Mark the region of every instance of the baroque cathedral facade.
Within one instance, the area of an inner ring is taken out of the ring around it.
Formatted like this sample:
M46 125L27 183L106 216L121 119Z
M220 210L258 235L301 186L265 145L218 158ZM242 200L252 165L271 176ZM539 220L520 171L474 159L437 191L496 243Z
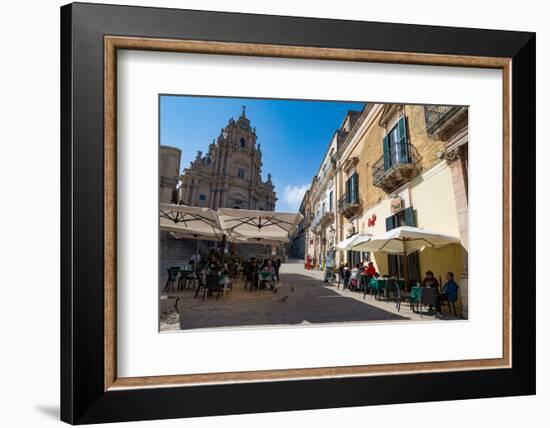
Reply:
M274 211L277 198L271 178L271 174L267 174L267 181L262 181L262 153L257 142L256 130L250 124L250 120L246 117L244 105L242 112L238 119L231 118L226 126L222 128L218 137L209 146L208 151L204 156L202 151L197 151L197 156L179 177L179 182L172 196L172 203L208 207L216 210L220 207L259 210Z

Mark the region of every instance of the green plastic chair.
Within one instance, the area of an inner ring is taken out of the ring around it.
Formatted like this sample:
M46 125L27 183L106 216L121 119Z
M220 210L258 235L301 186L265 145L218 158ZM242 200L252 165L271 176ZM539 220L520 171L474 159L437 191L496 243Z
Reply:
M180 269L179 267L171 267L167 269L168 275L167 281L165 285L164 290L166 292L170 291L173 287L177 280Z

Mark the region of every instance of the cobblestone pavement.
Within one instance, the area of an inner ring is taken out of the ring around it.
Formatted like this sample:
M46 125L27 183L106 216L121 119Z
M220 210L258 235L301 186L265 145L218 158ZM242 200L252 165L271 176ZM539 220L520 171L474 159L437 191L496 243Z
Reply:
M440 321L431 316L422 316L411 311L408 304L402 303L399 313L394 302L378 301L368 295L363 299L363 293L339 289L336 283L330 284L322 282L323 273L319 271L306 271L301 261L291 261L281 266L281 279L277 286L277 292L266 290L244 291L242 280L234 284L231 293L218 299L214 296L203 300L200 296L194 299L195 289L167 293L171 296L179 298L178 304L179 316L173 311L174 299L162 300L160 306L161 320L160 327L161 331L184 329L213 328L234 328L282 325L301 325L339 323L415 321ZM165 284L161 278L160 289Z

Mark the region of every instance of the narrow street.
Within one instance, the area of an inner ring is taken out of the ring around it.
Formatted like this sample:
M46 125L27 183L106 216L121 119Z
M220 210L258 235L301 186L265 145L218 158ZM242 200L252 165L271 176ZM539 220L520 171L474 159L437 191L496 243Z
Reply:
M168 293L172 296L179 296L178 308L180 313L179 318L170 310L175 300L161 300L161 331L207 328L243 328L247 327L349 323L367 322L424 321L440 322L432 316L419 316L411 311L408 304L403 303L398 313L394 302L377 301L373 296L368 295L363 299L363 293L339 289L336 283L332 284L323 283L323 273L319 271L306 271L302 261L291 260L281 266L281 280L277 285L277 293L267 290L244 291L242 282L238 281L227 296L216 299L215 295L202 301L201 295L194 299L195 290L192 289ZM161 287L165 283L161 280Z

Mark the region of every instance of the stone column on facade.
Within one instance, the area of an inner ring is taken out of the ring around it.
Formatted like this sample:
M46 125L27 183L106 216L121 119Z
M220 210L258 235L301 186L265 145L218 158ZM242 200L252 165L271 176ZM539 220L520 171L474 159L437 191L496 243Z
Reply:
M218 153L216 167L214 170L214 176L219 177L222 164L223 163L224 151L222 147L220 147Z
M340 217L338 213L338 204L340 193L339 187L340 183L339 168L339 163L337 159L334 166L335 170L334 172L333 201L334 220L335 234L335 245L342 240L341 232ZM342 256L341 251L335 251L336 256L335 259L337 267L342 261Z
M450 169L457 212L457 217L463 257L463 272L460 279L460 289L463 312L463 317L468 319L468 257L469 253L468 246L468 206L467 183L467 173L463 164L464 160L463 158L464 152L467 148L463 146L446 153L446 155Z
M218 148L214 157L214 159L212 163L212 166L213 176L214 174L215 176L219 161L220 149Z
M222 187L219 192L218 207L218 208L223 207L225 206L224 200L225 202L225 196L227 191L226 189L227 185L227 181L225 181L222 185Z
M214 188L215 184L214 182L211 187L211 196L209 205L211 209L216 209L216 199L218 191L218 190Z
M184 195L183 196L183 203L188 205L190 204L191 192L191 184L190 180L187 180L186 189L186 191Z
M196 187L193 182L193 180L192 179L189 187L190 191L189 192L190 194L188 204L191 205L195 205L195 187Z

